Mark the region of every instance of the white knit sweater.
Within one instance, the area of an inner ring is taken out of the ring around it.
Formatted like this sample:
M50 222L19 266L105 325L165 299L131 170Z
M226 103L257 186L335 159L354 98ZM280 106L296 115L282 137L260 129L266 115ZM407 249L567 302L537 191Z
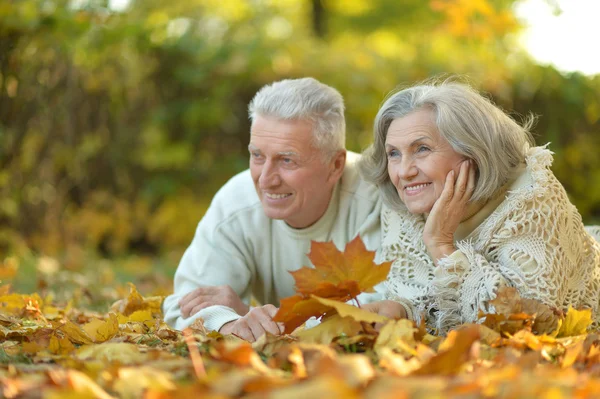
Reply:
M424 216L410 214L407 210L393 211L385 206L382 212L382 258L394 261L387 283L387 296L404 304L410 316L418 320L424 315L429 328L443 333L461 323L478 321L478 311L489 312L495 311L489 301L495 298L497 289L504 286L516 287L523 297L537 299L551 306L564 309L570 306L592 308L597 323L600 288L600 246L593 236L600 237L600 229L592 227L585 229L577 209L571 204L563 187L550 170L553 154L544 147L530 148L525 164L501 194L487 203L478 213L461 223L455 235L456 251L438 262L437 268L428 254L422 238L425 221Z

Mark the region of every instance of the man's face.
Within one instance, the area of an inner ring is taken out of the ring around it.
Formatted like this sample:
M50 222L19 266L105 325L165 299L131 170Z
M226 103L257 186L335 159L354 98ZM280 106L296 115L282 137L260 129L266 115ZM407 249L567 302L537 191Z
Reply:
M313 147L312 123L303 120L287 121L258 115L254 120L251 130L251 137L249 146L251 174L266 216L273 219L282 219L293 228L305 228L315 223L326 211L335 185L344 169L345 153L340 153L328 162L324 162L322 152Z

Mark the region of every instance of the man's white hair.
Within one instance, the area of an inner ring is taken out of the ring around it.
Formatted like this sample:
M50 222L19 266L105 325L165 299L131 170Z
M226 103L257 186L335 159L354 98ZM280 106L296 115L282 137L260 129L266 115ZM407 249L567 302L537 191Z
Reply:
M326 159L330 159L337 151L345 149L345 126L343 97L337 90L312 78L303 78L299 79L288 79L276 82L265 86L259 90L250 103L248 108L250 121L254 121L257 116L270 117L282 120L307 120L313 124L313 145L322 151Z

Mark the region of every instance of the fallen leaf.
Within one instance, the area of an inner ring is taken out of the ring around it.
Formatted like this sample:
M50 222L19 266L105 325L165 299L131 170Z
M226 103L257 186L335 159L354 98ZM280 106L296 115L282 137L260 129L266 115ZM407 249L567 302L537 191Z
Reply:
M415 375L425 375L434 374L443 375L456 374L459 370L460 366L467 360L470 348L479 337L479 329L475 327L470 327L458 331L454 330L450 331L445 341L441 343L439 353L434 356L421 367L414 372Z
M130 292L127 298L117 301L112 305L110 310L128 316L137 311L142 310L148 310L154 313L160 314L163 297L152 297L144 298L138 291L135 285L131 283L128 283Z
M66 355L72 353L76 349L69 339L65 337L57 337L57 335L52 335L48 347L48 349L51 353L59 355Z
M140 367L125 367L118 370L118 378L114 385L114 391L124 398L138 398L143 397L144 391L151 390L156 394L163 391L175 390L176 386L173 380L173 375L169 372L146 366Z
M362 331L362 327L360 323L351 317L343 317L337 314L328 318L318 325L312 328L294 333L294 335L303 342L310 343L328 344L332 342L333 339L341 335L352 336L357 334Z
M129 343L100 343L102 344L86 345L78 349L76 353L76 357L82 360L96 359L107 362L118 361L123 364L136 364L141 363L146 359L145 355L140 352L137 346Z
M280 306L278 311L272 319L276 322L284 322L284 334L289 334L304 323L311 317L320 317L332 308L319 302L313 298L306 298L301 295L295 295L280 300Z
M52 322L52 324L56 329L61 331L65 333L68 338L74 343L79 344L92 344L93 340L87 334L80 326L74 323L69 320L65 320L64 322Z
M388 318L372 312L364 310L355 306L339 301L318 297L312 294L311 297L320 303L336 310L339 315L343 317L350 317L359 322L376 323L382 323L388 320Z
M388 348L394 351L400 351L404 353L415 354L414 347L416 343L415 338L415 334L418 330L415 326L414 322L406 319L401 319L399 320L390 320L381 328L374 345L374 349L376 353L380 354L383 348Z
M576 310L571 307L570 306L563 321L558 332L557 337L567 337L572 336L581 335L586 333L588 328L592 323L592 314L591 309Z
M114 313L109 313L108 318L105 320L94 319L88 323L82 326L82 328L86 333L94 342L99 343L104 342L110 339L116 335L119 331L119 323L117 317Z

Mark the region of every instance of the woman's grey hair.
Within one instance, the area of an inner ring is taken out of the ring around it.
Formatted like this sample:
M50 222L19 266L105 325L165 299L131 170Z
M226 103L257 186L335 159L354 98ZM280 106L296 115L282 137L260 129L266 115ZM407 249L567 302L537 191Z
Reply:
M386 203L391 207L397 209L404 208L400 198L388 175L385 143L388 129L393 120L420 109L429 108L434 112L434 120L441 136L447 140L456 152L474 161L477 166L476 185L471 201L488 200L510 179L516 167L525 161L527 150L535 143L530 131L535 121L535 117L529 115L522 126L490 101L467 84L446 80L427 82L392 93L380 108L374 122L374 143L364 151L359 167L364 178L378 186Z
M345 149L345 126L343 97L337 90L320 82L313 78L302 78L300 79L288 79L276 82L265 86L259 90L250 103L248 108L250 120L254 121L257 116L272 117L283 120L307 120L313 123L313 145L322 151L326 160L330 160L337 151Z

